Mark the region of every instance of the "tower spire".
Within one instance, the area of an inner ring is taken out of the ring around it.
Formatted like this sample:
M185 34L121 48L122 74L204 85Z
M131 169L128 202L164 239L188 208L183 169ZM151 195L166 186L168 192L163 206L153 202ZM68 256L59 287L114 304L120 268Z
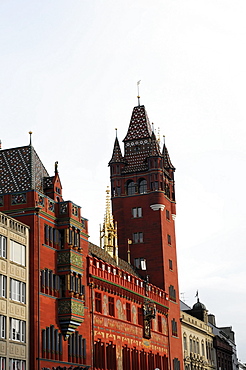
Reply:
M118 264L118 253L117 232L117 225L116 221L114 224L110 203L110 192L109 187L107 187L106 194L106 209L105 213L104 222L102 226L102 228L100 228L100 244L103 249L111 255L111 257L115 259L117 264Z
M138 106L140 106L140 100L139 87L141 81L140 79L137 83L138 97L137 95L138 101Z

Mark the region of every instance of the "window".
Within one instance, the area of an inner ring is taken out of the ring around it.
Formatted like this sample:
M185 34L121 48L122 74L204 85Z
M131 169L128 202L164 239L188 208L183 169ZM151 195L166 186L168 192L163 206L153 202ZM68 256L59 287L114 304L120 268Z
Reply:
M133 233L133 243L143 243L143 232L135 232L137 233Z
M0 275L0 297L6 298L7 296L7 277L3 275Z
M5 237L1 235L0 236L0 257L6 258L6 237Z
M178 337L176 336L178 336L177 329L177 323L174 318L171 322L172 326L172 336Z
M18 243L12 240L10 240L10 260L23 266L27 265L26 264L26 257L25 252L26 254L26 249L24 245Z
M45 329L42 330L42 349L43 357L46 358L60 360L62 359L62 340L63 342L62 335L57 328L56 330L53 324ZM69 339L71 338L70 336Z
M158 317L158 331L162 333L162 320L160 315L156 316Z
M83 359L87 358L86 357L86 340L78 333L80 332L75 331L73 334L69 335L68 344L68 360L71 362L83 363Z
M205 354L204 347L204 343L203 341L201 345L202 347L202 356L206 355Z
M169 259L169 269L172 270L173 270L173 264L172 260Z
M166 210L166 219L169 220L170 220L170 214L169 210Z
M142 258L135 258L134 261L134 266L138 269L144 270L144 272L147 268L146 263L146 259Z
M167 236L168 244L171 245L171 236L168 234Z
M15 318L10 318L10 339L13 340L21 342L25 342L26 339L25 338L26 322L21 320L13 319Z
M5 370L6 368L6 358L0 357L0 368L1 370Z
M139 181L139 193L142 194L147 193L147 181L144 179L143 179Z
M115 310L114 301L114 297L109 296L108 299L109 311L109 315L111 316L115 316Z
M140 207L134 207L136 208L132 208L132 214L133 218L137 218L142 217L142 208Z
M170 285L169 288L169 296L170 300L177 302L176 301L176 291L174 287L175 286Z
M194 352L193 351L192 339L190 337L190 352Z
M101 293L97 292L95 294L95 311L101 313L102 313L102 297Z
M184 350L187 350L187 339L185 333L183 336L183 344Z
M142 307L138 307L138 325L141 325L142 327L143 323L143 314Z
M26 303L26 284L17 280L13 279L10 279L10 299L23 303Z
M26 369L26 362L22 360L14 359L10 359L9 366L9 370L14 370L18 369L19 370L19 369L24 370Z
M126 320L130 322L131 320L131 307L130 303L127 302L126 305Z
M135 193L135 185L133 181L131 181L127 183L127 195L134 195Z
M174 358L173 361L173 369L176 370L180 370L180 360L179 362L178 358Z
M5 339L6 339L6 317L2 315L0 315L0 338Z

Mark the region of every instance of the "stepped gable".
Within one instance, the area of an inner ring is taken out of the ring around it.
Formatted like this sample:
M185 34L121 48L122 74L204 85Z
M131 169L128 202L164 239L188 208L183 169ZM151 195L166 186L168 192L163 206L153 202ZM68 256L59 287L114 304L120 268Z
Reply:
M175 170L175 167L172 165L168 151L165 144L163 146L163 152L162 152L164 159L164 168L169 168Z
M140 106L137 106L133 108L133 110L127 134L124 140L123 139L124 142L142 138L150 138L152 133L151 127L147 113L144 105Z
M31 145L27 146L10 149L0 150L0 171L1 175L0 180L0 194L32 190L34 189L38 191L43 192L43 178L49 176L49 175L42 163L33 147Z
M152 157L157 157L161 156L160 148L159 143L157 140L155 135L153 131L152 134L150 148L149 156Z
M114 147L112 157L109 163L109 165L112 163L123 163L124 161L121 151L121 150L117 136L115 140Z
M118 266L117 264L114 258L113 258L103 249L89 242L89 254L99 259L103 260L103 261L121 269L131 274L140 278L140 277L133 268L132 266L125 261L119 258L118 261Z

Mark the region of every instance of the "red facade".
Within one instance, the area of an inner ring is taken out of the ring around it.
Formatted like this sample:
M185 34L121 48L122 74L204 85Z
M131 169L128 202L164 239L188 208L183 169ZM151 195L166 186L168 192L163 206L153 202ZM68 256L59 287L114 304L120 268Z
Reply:
M174 173L175 169L172 164L165 143L161 151L159 143L151 129L148 117L144 106L137 106L133 110L127 134L124 140L124 157L121 152L118 140L116 137L113 154L110 164L113 215L118 225L118 232L119 256L125 260L130 255L131 264L136 267L140 275L148 277L151 283L161 288L168 293L170 303L168 317L170 344L170 354L172 366L176 367L178 363L182 364L182 353L178 278L175 236L175 227L174 223L176 210L174 182Z
M54 176L49 176L32 146L4 150L0 151L0 210L30 226L30 331L29 336L30 354L29 368L33 370L59 368L91 368L99 370L153 370L157 368L161 370L179 370L183 368L181 343L180 316L174 222L175 210L174 172L165 144L161 153L158 141L151 130L144 106L134 108L128 132L124 141L125 151L122 157L118 139L116 140L110 166L111 174L113 215L118 224L118 238L119 256L116 260L103 249L88 243L88 221L82 217L79 206L63 200L61 184L56 163Z

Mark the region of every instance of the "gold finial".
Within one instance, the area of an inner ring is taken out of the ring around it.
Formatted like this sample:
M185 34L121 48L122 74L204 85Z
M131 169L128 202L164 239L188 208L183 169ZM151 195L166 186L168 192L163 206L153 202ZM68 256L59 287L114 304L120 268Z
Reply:
M32 131L29 131L30 139L30 145L29 143L30 147L32 145L31 134L32 136Z
M137 83L138 94L137 99L138 97L138 106L140 106L140 99L139 90L139 86L141 81L140 79Z

